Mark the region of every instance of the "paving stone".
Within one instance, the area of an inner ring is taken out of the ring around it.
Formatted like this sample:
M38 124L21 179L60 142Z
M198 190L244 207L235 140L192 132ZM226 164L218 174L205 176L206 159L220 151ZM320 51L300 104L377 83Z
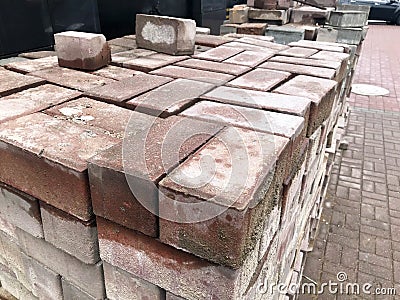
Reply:
M108 41L108 44L111 46L117 46L126 48L131 49L135 49L138 47L136 41L136 39L132 39L124 37L120 38L116 38Z
M150 56L151 55L157 54L157 52L151 50L145 49L132 49L134 50L130 50L122 52L117 53L113 55L112 56L112 63L113 65L122 66L124 62L133 59Z
M5 69L0 67L0 78L7 78L7 80L0 80L0 96L3 97L23 90L29 88L38 86L44 83L45 81L41 79L36 78L32 76L24 75L14 72Z
M38 59L26 60L18 62L15 62L5 65L5 68L14 71L25 74L26 73L28 73L58 66L58 60L56 56L50 56L48 57L40 58Z
M277 7L277 2L274 0L254 0L254 7L260 9L266 9L270 10L278 8Z
M97 87L86 91L86 95L104 101L119 104L125 102L130 99L134 97L158 87L173 80L167 77L144 74L140 74L135 76L131 78L121 80L117 82L113 82L105 85L101 87Z
M114 300L118 299L119 300L144 299L149 299L160 300L165 299L165 292L160 288L137 277L117 267L111 265L107 263L104 263L104 270L106 289L107 299Z
M142 74L142 72L137 71L119 67L110 65L112 66L109 66L105 67L93 72L92 74L95 75L116 80L123 80L121 79L131 78L132 76Z
M259 35L264 35L267 27L267 24L265 23L244 23L238 28L237 33L240 34Z
M118 138L123 138L125 130L131 117L139 118L144 116L143 115L114 105L98 101L88 98L80 98L54 107L45 111L46 114L56 117L58 119L67 120L88 127L89 129L94 127L103 130L103 133Z
M149 72L154 70L185 59L190 57L186 56L171 56L164 54L156 54L147 56L143 57L140 57L125 61L122 63L123 67L136 70L145 72Z
M63 278L61 279L62 283L62 287L64 298L65 299L71 299L88 300L92 300L99 299L90 295L72 283L67 280Z
M38 201L37 200L10 187L0 183L0 201L2 209L0 212L0 217L14 226L18 227L36 237L44 238L42 223Z
M253 45L266 48L275 50L280 51L284 50L289 49L289 47L285 45L282 45L277 43L273 43L273 41L269 40L264 40L257 36L246 36L244 37L239 39L239 42L242 43ZM267 37L270 39L272 38L273 40L273 37Z
M332 43L319 42L313 41L301 40L299 41L290 43L289 46L294 47L299 47L315 49L325 51L337 52L341 53L345 52L345 48L342 44Z
M219 62L221 62L243 51L242 49L235 49L232 47L220 46L218 47L199 54L193 56L193 58L209 60Z
M34 59L38 59L52 56L56 56L57 55L55 51L51 51L45 50L46 51L41 51L27 52L19 54L18 56L23 58Z
M197 34L210 35L211 33L211 32L210 28L202 27L196 27L196 36Z
M288 49L280 52L279 53L280 55L297 57L304 58L310 57L312 55L318 52L318 50L309 48L296 47L292 47Z
M55 46L60 67L64 67L69 68L85 70L96 70L107 65L111 62L111 50L104 35L100 34L72 31L67 31L65 32L54 34Z
M157 217L149 209L153 211L158 196L155 184L167 173L184 159L218 132L221 127L209 123L176 117L171 117L167 119L157 119L144 115L143 117L132 118L127 129L124 145L120 144L92 158L89 165L89 170L92 198L95 214L151 236L157 236ZM168 156L162 155L168 152Z
M249 20L249 7L246 6L248 5L235 5L234 7L229 10L229 22L235 24L240 24L247 23Z
M266 51L263 53L251 51L244 51L224 61L226 63L241 65L247 66L252 68L262 63L274 55L274 52L270 52Z
M226 23L227 24L222 24L220 27L220 35L225 36L228 34L237 34L237 30L240 26L240 24L236 24Z
M318 23L321 23L321 21L327 21L329 18L331 10L326 10L315 7L307 6L303 6L305 7L297 7L293 9L292 10L290 19L290 23L302 24L309 25L314 25Z
M126 104L128 108L132 108L136 111L165 118L171 115L175 115L193 104L202 95L214 88L213 84L198 81L183 79L177 79L175 80L127 102Z
M195 69L214 72L224 73L237 76L242 74L250 70L250 68L245 66L236 65L232 65L224 62L216 62L204 60L196 59L189 59L176 63L177 67L178 66Z
M215 47L220 46L224 44L232 41L236 39L234 38L222 36L206 35L196 35L195 39L196 45L206 46L209 47Z
M275 86L289 78L291 74L287 72L277 71L262 69L256 69L244 75L233 80L226 84L227 86L243 88L262 91L268 91L272 90Z
M0 125L1 155L4 159L0 163L0 180L9 185L84 220L89 220L91 216L91 205L88 190L87 167L87 160L98 152L106 149L116 144L118 140L102 133L93 128L91 130L63 120L59 120L41 113L37 113L1 124ZM15 169L16 165L21 167Z
M339 27L361 27L365 26L368 18L368 14L366 12L360 11L347 11L335 10L337 11L332 11L330 14L329 21L329 25Z
M56 67L52 68L43 70L30 73L30 75L44 79L49 82L58 85L79 90L80 91L86 91L94 88L98 88L110 83L115 82L114 80L75 70L64 68Z
M258 67L274 70L283 71L289 72L293 74L314 76L322 78L333 79L335 78L335 74L336 72L332 69L316 67L300 65L296 65L288 63L284 63L268 61Z
M18 230L19 241L24 252L33 259L42 264L51 270L61 275L62 277L71 282L89 294L96 298L103 299L105 294L103 275L102 263L91 265L85 264L74 257L56 248L42 239L35 238L21 230Z
M312 100L308 129L308 137L330 116L334 99L334 95L336 90L336 82L331 80L307 76L299 75L277 88L274 92L305 97Z
M148 49L173 55L190 55L194 53L196 30L196 22L193 20L176 18L138 14L136 17L136 40L138 47Z
M23 284L19 282L12 270L7 266L3 264L0 264L0 280L3 288L11 294L16 299L37 300L38 298L36 297L28 290L26 288Z
M242 89L222 86L215 89L202 96L201 99L206 100L241 106L285 113L301 116L307 118L308 113L311 100L301 97L285 95L281 95L274 93L265 92Z
M116 45L110 44L109 44L111 51L111 53L112 55L118 53L130 50L132 48L128 48Z
M17 57L9 57L11 58L6 58L0 59L0 67L2 67L6 65L11 63L24 61L28 60L27 58Z
M282 23L280 24L285 24L289 21L289 17L290 15L288 10L268 10L264 9L250 8L249 13L249 19L255 20L266 21L279 21Z
M263 52L266 50L265 47L251 44L249 43L244 43L237 41L233 41L223 45L225 46L223 47L228 47L233 48L237 50L241 50L243 51L247 50L248 51Z
M224 130L160 182L160 213L165 213L168 217L160 218L160 237L161 241L199 256L213 262L235 268L240 267L260 236L263 225L263 221L275 205L275 199L279 198L275 189L277 185L282 185L283 180L282 175L278 172L274 175L275 165L287 148L288 139L276 137L269 134L259 134L252 131L230 127ZM187 174L198 174L199 164L206 157L212 157L215 165L209 166L202 166L201 176L192 176ZM245 162L239 171L232 168L239 160ZM251 147L251 155L247 154ZM244 184L243 178L248 179ZM227 159L230 163L226 164Z
M285 114L237 106L206 101L202 101L181 113L181 115L201 120L210 121L222 124L227 124L240 127L242 128L255 130L261 132L272 133L283 137L294 138L300 135L304 128L304 118Z
M35 88L31 88L5 97L1 98L0 105L0 123L43 110L63 102L76 98L82 94L80 92L67 89L53 85L46 84Z
M329 51L321 51L311 56L310 58L315 59L327 60L334 61L348 61L350 57L350 55L346 53L337 52Z
M234 78L234 76L228 74L224 74L220 73L194 69L176 66L168 66L151 72L151 74L162 76L169 76L173 78L180 78L193 80L200 81L217 85L222 85Z
M99 254L96 224L94 220L84 222L65 213L49 205L42 203L41 206L41 215L43 224L44 236L45 240L63 251L77 258L81 261L87 264L94 264L100 261Z

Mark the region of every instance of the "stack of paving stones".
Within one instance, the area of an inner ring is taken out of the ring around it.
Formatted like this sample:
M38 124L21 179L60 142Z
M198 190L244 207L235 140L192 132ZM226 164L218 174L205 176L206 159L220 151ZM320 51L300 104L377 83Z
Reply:
M355 58L352 47L336 43L301 41L286 46L271 42L262 37L193 35L193 22L142 16L137 26L138 37L126 36L105 43L101 36L68 33L57 36L58 59L53 52L24 55L26 60L10 63L0 70L0 278L1 287L17 299L270 299L294 299L296 294L280 295L271 288L274 284L300 282L306 253L312 249L330 174L347 114L346 98L351 85L351 76ZM160 31L175 30L175 40L160 40ZM199 215L207 209L217 213L209 218L199 220ZM99 51L77 51L78 45L86 45ZM138 47L150 41L152 50ZM63 44L75 45L69 52Z

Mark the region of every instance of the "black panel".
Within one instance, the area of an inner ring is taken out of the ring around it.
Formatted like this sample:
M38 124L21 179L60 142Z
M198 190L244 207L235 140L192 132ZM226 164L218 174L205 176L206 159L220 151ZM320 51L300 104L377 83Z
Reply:
M197 15L199 14L203 14L209 12L218 11L224 9L226 9L226 0L192 0L192 3L193 13Z
M220 26L222 25L226 18L226 9L216 11L199 14L195 15L194 18L195 19L198 26L207 27L211 29L211 34L218 35L219 35L220 31Z

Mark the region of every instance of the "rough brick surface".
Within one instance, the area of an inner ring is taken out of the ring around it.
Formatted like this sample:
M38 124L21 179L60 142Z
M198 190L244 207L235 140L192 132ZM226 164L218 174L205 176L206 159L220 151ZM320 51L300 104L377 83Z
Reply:
M334 79L336 74L335 70L326 68L315 67L311 66L297 65L286 63L267 61L258 67L274 70L289 72L293 74L306 75L330 79Z
M243 51L242 49L236 49L232 47L220 46L218 47L193 56L195 58L199 59L203 59L212 61L221 62Z
M226 60L225 62L228 63L247 66L252 68L260 64L268 59L274 55L273 51L270 52L266 51L262 53L253 51L245 51L243 52L238 54Z
M22 73L28 73L58 66L58 60L56 56L52 56L48 57L42 58L37 59L21 61L22 62L16 62L8 64L5 67L10 70Z
M204 35L196 35L195 39L196 45L198 45L210 47L216 47L224 44L234 40L234 38L227 37L223 36L216 36L212 35L208 36Z
M242 74L250 70L250 68L245 66L235 65L228 64L224 62L216 62L197 59L190 59L180 62L176 63L177 66L202 70L214 72L224 73L237 76Z
M62 287L64 299L70 299L89 300L93 300L98 299L98 297L94 297L85 292L74 284L63 278L61 279L62 283Z
M84 220L91 219L91 207L88 189L88 180L86 172L88 159L99 151L106 149L117 143L116 139L101 133L61 120L56 119L41 113L36 113L0 125L0 153L3 158L0 163L0 177L1 181L73 215ZM17 164L20 168L14 168Z
M264 35L267 27L267 24L263 23L245 23L240 26L237 31L238 34L259 35Z
M280 55L297 57L304 58L310 57L312 55L318 52L318 50L316 49L307 48L297 47L292 47L288 49L280 52L279 53Z
M126 78L130 78L135 75L141 74L141 72L139 71L131 70L124 68L113 66L108 66L93 72L92 74L103 77L109 78L115 80L121 80Z
M0 80L0 96L6 96L16 92L18 92L24 89L38 86L44 83L44 80L36 78L31 76L19 74L15 72L10 71L0 67L0 78L7 78L7 80Z
M91 33L67 31L68 32L58 33L54 35L59 66L63 67L86 70L95 70L108 65L111 61L111 50L104 35Z
M168 17L154 16L138 14L136 17L136 40L138 47L144 48L173 55L179 55L192 54L194 53L196 30L196 23L192 20Z
M16 118L46 109L52 106L78 97L82 93L72 90L63 88L53 85L46 84L38 87L25 90L2 98L0 102L0 122L11 120Z

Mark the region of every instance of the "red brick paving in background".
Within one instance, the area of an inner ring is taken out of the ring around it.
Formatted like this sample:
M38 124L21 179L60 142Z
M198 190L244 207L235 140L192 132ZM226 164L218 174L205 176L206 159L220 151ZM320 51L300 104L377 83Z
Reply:
M337 272L346 272L348 278L347 283L372 284L372 292L376 287L385 288L396 288L397 296L353 295L334 295L327 293L323 295L300 295L299 299L400 299L400 112L400 26L371 25L362 52L353 83L364 83L383 87L391 91L387 97L369 97L352 94L350 103L352 107L345 139L349 142L349 148L337 156L331 179L319 230L313 251L308 254L304 274L319 284L326 283L330 280L337 282ZM310 282L304 277L302 282Z

